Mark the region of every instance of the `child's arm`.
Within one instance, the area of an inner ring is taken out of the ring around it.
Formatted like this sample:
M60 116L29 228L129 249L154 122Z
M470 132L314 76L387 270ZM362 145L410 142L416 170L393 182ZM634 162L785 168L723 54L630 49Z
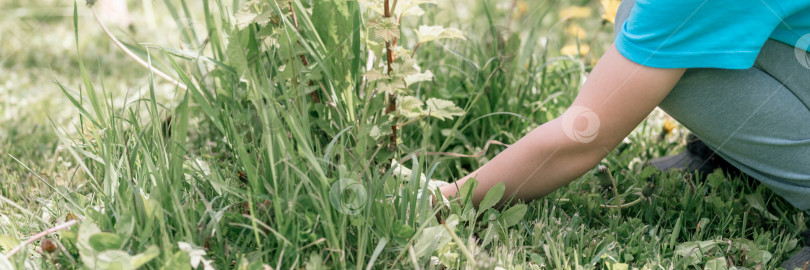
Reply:
M472 198L476 205L481 201L488 190L499 182L505 182L506 188L504 200L511 198L513 194L517 199L528 200L539 198L569 183L595 166L635 128L667 95L684 73L685 69L661 69L642 66L622 56L612 45L594 68L571 107L560 117L538 127L505 150L479 169L455 183L442 187L441 191L445 197L455 196L458 188L472 176L480 182ZM594 138L592 130L598 132Z

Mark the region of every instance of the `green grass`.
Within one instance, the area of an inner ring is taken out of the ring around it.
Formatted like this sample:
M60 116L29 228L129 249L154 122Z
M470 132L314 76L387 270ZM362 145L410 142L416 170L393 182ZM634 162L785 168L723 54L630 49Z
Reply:
M505 147L493 143L482 156L462 158L434 153L447 152L471 155L482 151L489 140L511 143L531 129L560 115L573 99L595 60L610 43L612 25L601 22L598 1L518 1L514 9L509 1L443 1L436 6L423 5L425 16L403 18L399 46L414 49L418 25L440 25L462 29L468 40L442 40L421 45L414 56L423 71L432 70L435 79L410 86L408 93L422 100L438 98L454 101L466 114L447 120L424 117L400 128L395 151L388 147L388 136L374 133L391 125L383 94L371 95L375 84L363 79L370 52L382 50L367 23L376 16L353 1L293 1L298 31L284 1L267 1L267 14L279 19L265 26L254 23L239 31L233 27L237 1L154 2L154 11L132 6L136 33L116 29L115 34L154 66L192 87L187 91L176 88L136 64L111 45L81 2L74 18L72 2L41 1L57 10L20 13L33 15L1 21L0 29L16 38L0 45L3 53L0 94L0 249L4 254L23 240L76 216L82 224L49 236L59 247L55 254L42 253L38 240L9 260L20 269L25 263L47 269L138 267L149 269L180 269L201 258L218 269L309 268L387 269L391 268L620 269L624 264L641 269L717 268L725 262L750 269L775 268L800 246L796 235L807 228L808 217L763 187L715 173L702 183L679 173L658 172L644 167L646 160L682 150L683 129L661 136L664 116L658 110L628 137L631 142L602 161L617 180L616 191L604 190L592 173L542 199L502 210L453 206L444 226L436 221L418 178L421 172L430 178L453 181L478 168ZM651 176L656 187L652 197L626 209L608 209L599 205L633 201ZM561 22L557 11L572 4L593 7L591 17ZM564 44L591 44L590 56L562 56L559 51ZM396 176L388 167L392 159L403 160L413 177ZM563 30L575 22L588 32L580 42ZM34 10L23 1L2 4L5 10ZM299 54L307 55L309 66L300 64ZM317 93L320 102L314 102L309 91ZM359 183L340 192L345 183Z

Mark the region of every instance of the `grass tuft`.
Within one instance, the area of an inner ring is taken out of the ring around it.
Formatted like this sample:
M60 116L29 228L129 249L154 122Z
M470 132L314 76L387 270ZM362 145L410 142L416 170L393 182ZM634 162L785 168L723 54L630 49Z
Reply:
M0 30L18 35L34 29L33 21L58 29L52 33L73 42L70 46L44 48L50 36L35 30L29 46L16 41L2 42L1 51L13 51L2 64L0 98L0 119L0 249L5 254L33 235L72 219L81 224L46 237L57 249L43 253L39 244L29 245L0 263L21 269L32 264L44 269L110 268L175 269L321 269L462 269L618 269L622 267L676 269L727 266L773 269L799 247L798 233L807 229L808 217L762 186L714 172L703 183L678 172L665 173L643 166L649 159L682 150L683 127L661 133L666 117L657 111L628 137L631 142L607 156L602 173L616 178L605 186L598 174L589 174L542 199L501 209L494 206L504 192L494 187L478 210L467 203L474 180L461 187L461 204L451 203L448 218L439 224L434 215L439 209L429 203L427 179L453 180L469 173L531 129L560 115L571 102L599 55L613 37L597 12L588 18L561 19L555 11L575 4L597 9L598 4L587 1L448 1L419 5L425 15L399 19L397 42L386 45L374 33L376 13L371 6L389 1L287 0L237 1L165 1L152 7L133 9L136 33L111 30L131 53L144 60L145 69L115 48L93 20L89 8L73 3L73 16L23 18L19 25L3 21ZM402 98L395 104L414 113L385 113L391 104L383 88L396 80L405 58L412 55L422 72L430 70L433 78L398 89L396 94L424 107L408 107ZM466 39L443 39L422 44L415 30L424 25L460 29ZM589 44L587 55L563 55L559 49L569 44ZM0 3L4 10L30 10L28 2ZM391 2L394 14L412 0ZM567 34L565 30L575 23L586 33ZM33 79L40 74L52 74L48 83ZM155 75L177 79L181 84L155 79ZM389 77L375 82L370 70ZM390 64L387 59L388 51L399 54ZM71 7L57 2L59 14Z

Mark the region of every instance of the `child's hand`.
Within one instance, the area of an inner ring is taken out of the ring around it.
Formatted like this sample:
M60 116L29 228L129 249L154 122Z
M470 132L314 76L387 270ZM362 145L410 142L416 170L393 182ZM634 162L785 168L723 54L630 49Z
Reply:
M419 188L417 192L417 198L421 198L423 189L427 184L427 189L430 193L431 198L429 200L431 208L438 202L437 198L441 198L442 200L443 207L448 208L450 203L448 199L442 195L442 194L439 190L440 187L450 184L445 181L437 180L435 179L427 180L427 177L422 173L420 173L419 178ZM391 167L394 171L393 170L393 175L402 179L406 179L409 182L412 178L412 171L394 160L392 163Z

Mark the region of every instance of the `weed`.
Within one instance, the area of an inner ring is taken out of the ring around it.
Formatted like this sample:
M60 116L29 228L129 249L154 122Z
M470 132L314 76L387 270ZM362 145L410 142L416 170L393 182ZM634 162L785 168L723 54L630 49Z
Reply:
M658 111L627 138L629 142L602 161L605 166L544 198L533 202L498 205L504 189L496 184L476 210L468 201L476 181L468 181L440 224L427 194L430 179L452 180L473 171L504 147L529 130L560 115L571 102L593 62L588 55L598 55L611 40L602 23L613 19L578 7L563 18L556 11L571 6L594 7L587 1L512 1L332 0L166 1L154 10L163 17L154 25L178 25L174 31L138 26L139 34L118 40L148 68L125 59L91 20L90 6L63 7L68 14L47 23L76 44L36 52L54 59L54 85L42 101L27 108L16 102L0 102L3 109L27 116L0 117L0 248L6 253L35 234L67 222L79 223L9 257L0 256L0 267L35 265L44 269L120 267L154 269L201 268L275 269L502 268L512 269L635 268L674 268L735 266L773 268L798 247L797 233L807 229L807 217L767 190L715 171L703 182L645 168L646 160L679 150L683 137ZM31 56L11 55L1 75L43 72L43 59L32 51ZM572 38L564 30L574 24L583 29L574 31L575 53L562 56L559 52ZM27 76L15 75L7 80L46 89ZM165 35L182 36L178 45L154 41ZM393 172L392 160L411 169L408 176ZM20 51L27 47L11 41L0 46ZM62 119L59 109L67 105L74 109ZM27 9L15 0L7 8Z

